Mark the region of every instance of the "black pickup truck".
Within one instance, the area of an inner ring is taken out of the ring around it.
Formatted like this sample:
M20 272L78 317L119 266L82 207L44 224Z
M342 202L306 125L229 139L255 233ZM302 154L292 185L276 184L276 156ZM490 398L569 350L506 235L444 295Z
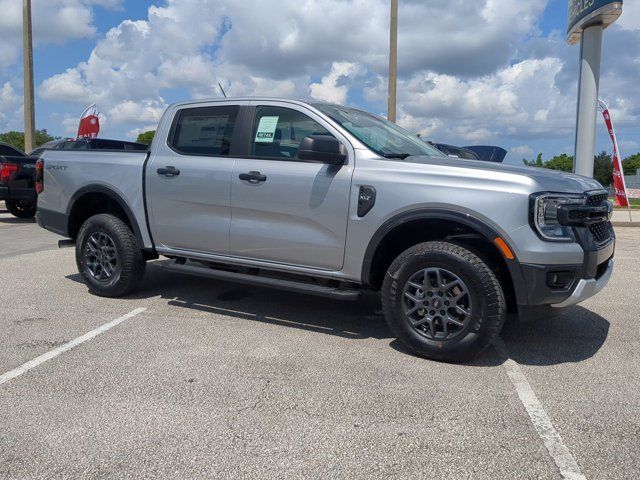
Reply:
M37 194L35 184L35 172L37 157L29 156L13 147L5 143L0 142L0 201L4 200L8 211L15 216L19 218L31 218L35 215L36 211Z

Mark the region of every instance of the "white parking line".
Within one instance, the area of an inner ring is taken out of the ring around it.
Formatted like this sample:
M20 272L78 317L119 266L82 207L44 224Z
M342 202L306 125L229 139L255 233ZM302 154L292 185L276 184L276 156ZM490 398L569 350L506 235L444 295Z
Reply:
M554 427L550 419L518 364L510 358L507 347L499 337L494 346L498 354L502 356L504 361L503 365L507 372L509 379L516 389L517 393L529 416L531 421L549 453L558 467L563 478L570 480L586 480L573 456L563 442L561 437Z
M129 313L99 327L61 346L43 354L29 361L10 371L0 375L0 385L4 384L12 379L17 377L45 362L52 359L65 352L107 331L125 321L145 311L147 308L137 308Z

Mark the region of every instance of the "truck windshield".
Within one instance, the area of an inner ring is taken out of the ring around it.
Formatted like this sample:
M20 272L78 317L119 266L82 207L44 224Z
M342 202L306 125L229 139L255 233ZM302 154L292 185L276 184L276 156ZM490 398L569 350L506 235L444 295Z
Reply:
M444 154L409 132L383 118L357 109L329 104L314 104L315 107L339 124L377 154L387 158L398 158L402 159L416 155L422 155L443 157Z

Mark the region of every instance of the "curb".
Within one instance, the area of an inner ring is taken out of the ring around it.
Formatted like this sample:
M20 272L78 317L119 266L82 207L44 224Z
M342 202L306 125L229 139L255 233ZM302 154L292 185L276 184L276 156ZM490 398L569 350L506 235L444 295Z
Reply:
M612 226L615 227L640 227L640 222L622 222L614 221L616 222L611 222Z

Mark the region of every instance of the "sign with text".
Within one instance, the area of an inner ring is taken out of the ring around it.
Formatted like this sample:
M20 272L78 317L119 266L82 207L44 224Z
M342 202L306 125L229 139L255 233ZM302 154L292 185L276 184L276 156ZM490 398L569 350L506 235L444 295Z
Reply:
M605 28L616 21L622 11L623 0L569 0L568 7L568 22L567 39L570 44L576 43L580 40L582 31L584 27L590 24L600 24Z

